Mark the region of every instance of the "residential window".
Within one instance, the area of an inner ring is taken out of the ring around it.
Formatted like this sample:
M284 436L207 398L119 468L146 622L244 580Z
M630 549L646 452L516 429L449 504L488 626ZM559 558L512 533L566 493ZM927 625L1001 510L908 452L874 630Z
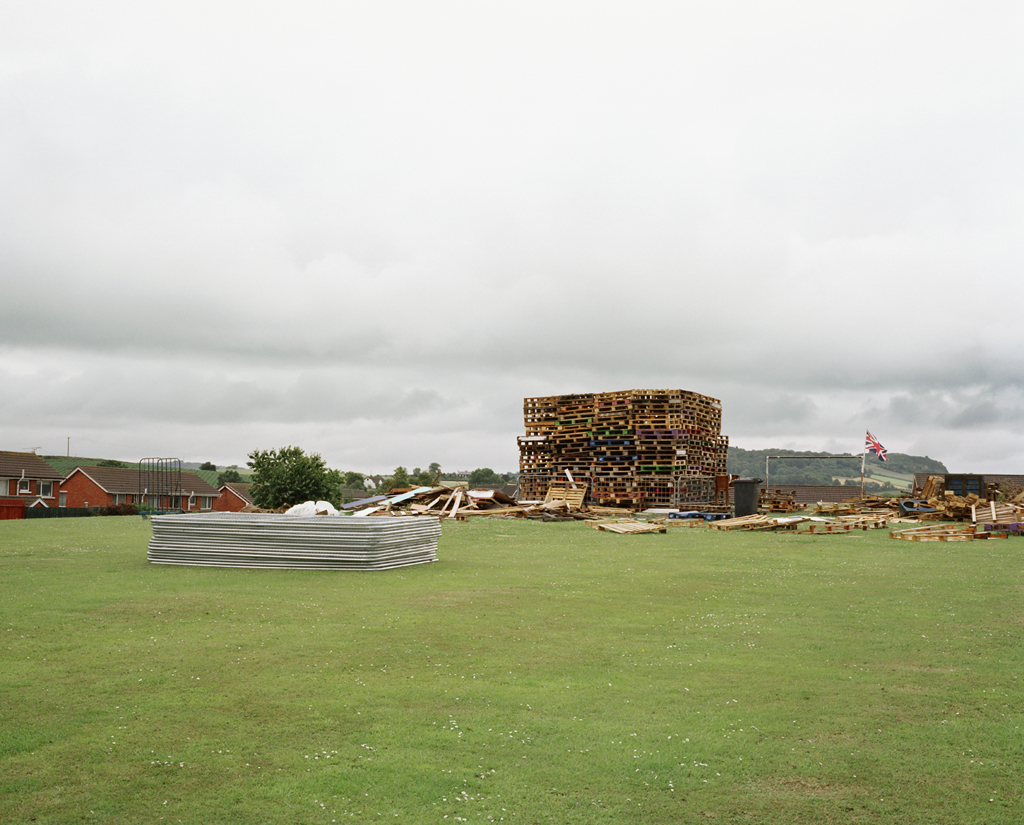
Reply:
M181 495L176 495L174 496L170 496L170 509L181 510Z
M22 477L19 481L18 490L18 494L22 494L26 495L30 494L31 484L30 480Z
M200 507L207 510L212 509L212 496L204 496L200 498Z
M66 508L67 506L67 492L62 490L59 494L59 507Z
M113 496L113 504L120 504L125 503L126 499L125 494L118 494L114 493Z
M38 493L39 497L50 498L53 496L53 481L38 481Z

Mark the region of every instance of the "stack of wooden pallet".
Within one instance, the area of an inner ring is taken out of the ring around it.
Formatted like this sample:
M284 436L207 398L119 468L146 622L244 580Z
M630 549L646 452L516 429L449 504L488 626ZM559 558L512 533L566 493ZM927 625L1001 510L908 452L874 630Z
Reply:
M716 479L727 476L728 438L721 435L721 403L716 399L683 390L630 390L615 392L528 398L524 400L525 435L519 438L520 458L520 489L523 499L542 499L552 481L568 472L575 479L589 484L592 502L633 508L660 507L725 511L729 506Z
M983 525L984 529L1019 535L1024 534L1024 504L998 504L992 502L972 506L973 522L977 525Z
M795 499L796 491L786 492L775 490L766 491L762 490L759 495L758 508L760 511L771 512L782 512L787 513L795 510L802 509L802 505L798 504Z

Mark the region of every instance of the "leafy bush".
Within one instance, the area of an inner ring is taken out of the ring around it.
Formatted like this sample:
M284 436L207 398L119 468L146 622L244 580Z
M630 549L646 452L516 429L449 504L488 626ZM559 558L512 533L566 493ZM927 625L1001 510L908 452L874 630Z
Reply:
M138 515L140 511L138 505L127 503L120 503L101 507L97 510L100 516L121 516Z

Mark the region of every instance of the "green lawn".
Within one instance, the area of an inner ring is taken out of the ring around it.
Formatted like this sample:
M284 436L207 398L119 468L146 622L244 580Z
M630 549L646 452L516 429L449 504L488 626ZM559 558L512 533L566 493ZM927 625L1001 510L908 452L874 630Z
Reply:
M373 573L162 567L145 561L150 523L138 517L0 521L0 822L204 823L459 822L560 823L1015 823L1024 820L1022 539L935 544L891 540L885 531L837 535L744 534L674 527L667 535L619 536L568 523L485 520L445 524L437 564Z

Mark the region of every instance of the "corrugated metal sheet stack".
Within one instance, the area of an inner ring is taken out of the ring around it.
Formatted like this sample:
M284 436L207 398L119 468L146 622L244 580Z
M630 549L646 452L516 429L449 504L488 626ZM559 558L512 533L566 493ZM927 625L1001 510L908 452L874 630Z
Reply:
M543 498L549 484L568 469L575 480L589 483L592 500L602 503L640 507L678 507L708 509L728 509L727 500L718 501L716 478L727 475L728 438L721 435L721 401L684 390L630 390L617 392L526 398L524 402L525 435L520 438L520 489L523 499Z
M436 561L438 542L441 531L439 518L428 516L375 518L357 518L341 516L289 516L277 514L204 513L152 516L152 537L149 543L148 558L151 563L227 567L353 570L381 570Z

